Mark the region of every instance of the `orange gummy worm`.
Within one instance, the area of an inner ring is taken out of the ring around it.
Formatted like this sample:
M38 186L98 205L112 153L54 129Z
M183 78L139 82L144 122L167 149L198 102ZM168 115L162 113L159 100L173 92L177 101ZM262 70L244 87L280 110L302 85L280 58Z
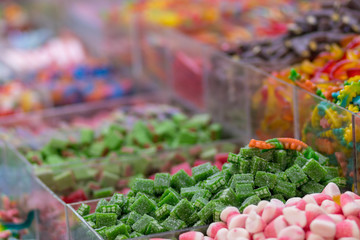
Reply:
M278 141L283 144L284 148L287 149L295 150L300 151L308 147L308 145L301 141L293 138L277 138Z
M267 143L264 141L257 140L253 139L251 139L251 141L249 143L249 147L253 148L266 149L271 149L275 148L275 146L269 143Z

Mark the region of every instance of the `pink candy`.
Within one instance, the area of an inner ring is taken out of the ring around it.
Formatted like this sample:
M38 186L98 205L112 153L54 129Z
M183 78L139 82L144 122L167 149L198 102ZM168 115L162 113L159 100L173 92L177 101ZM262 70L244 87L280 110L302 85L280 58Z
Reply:
M187 235L181 235L180 240L273 240L327 240L334 239L347 240L360 239L360 221L359 217L360 211L360 197L353 193L347 192L341 195L339 188L334 184L328 184L325 188L322 193L306 195L304 198L293 198L288 200L285 204L276 198L269 201L260 201L257 205L251 205L244 209L242 215L236 207L227 207L220 213L220 219L224 222L216 222L211 224L207 231L208 237L191 232ZM340 205L332 199L340 199Z
M203 240L204 238L204 234L200 232L190 231L191 232L184 233L179 236L179 240Z

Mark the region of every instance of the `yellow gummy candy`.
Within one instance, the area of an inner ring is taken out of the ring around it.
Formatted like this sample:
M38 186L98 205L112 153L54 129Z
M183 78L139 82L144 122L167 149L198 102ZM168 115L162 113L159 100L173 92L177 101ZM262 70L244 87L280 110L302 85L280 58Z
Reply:
M337 196L333 196L333 201L336 203L340 206L340 196L342 195L335 195Z

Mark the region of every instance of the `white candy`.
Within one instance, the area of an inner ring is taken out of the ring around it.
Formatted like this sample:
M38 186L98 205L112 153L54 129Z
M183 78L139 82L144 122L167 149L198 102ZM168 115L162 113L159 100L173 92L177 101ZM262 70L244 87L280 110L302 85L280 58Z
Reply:
M306 217L305 212L300 210L295 207L288 207L283 209L283 214L285 218L285 219L289 224L290 225L296 225L302 227L302 228L306 226L307 221Z
M301 240L305 239L305 233L303 229L297 226L293 225L285 228L280 231L277 238L286 237L290 240Z
M232 217L228 223L228 229L239 228L245 228L245 223L248 217L248 215L246 214L238 214L240 215L235 215L237 216Z
M220 216L220 219L224 222L226 222L229 214L235 212L240 213L239 210L235 207L227 207L221 212Z
M334 221L329 217L326 215L321 215L319 216L311 222L310 226L310 230L314 233L321 236L325 238L331 238L335 237L336 231L336 225Z
M264 229L266 224L265 223L257 213L253 211L254 212L251 212L247 218L245 223L245 227L248 232L253 234L254 233L262 232Z
M230 230L229 230L227 234L227 239L232 240L230 239L234 239L243 238L250 239L250 235L248 231L246 229L242 228L235 228Z

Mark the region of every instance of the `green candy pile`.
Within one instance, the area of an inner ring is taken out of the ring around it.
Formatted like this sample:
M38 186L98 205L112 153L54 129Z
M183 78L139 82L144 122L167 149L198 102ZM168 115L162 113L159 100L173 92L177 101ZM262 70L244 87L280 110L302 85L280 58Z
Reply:
M192 145L200 143L208 143L220 139L222 128L220 124L212 123L209 114L199 114L189 117L181 113L177 113L166 119L146 119L137 121L129 127L123 127L127 124L125 119L123 123L109 124L100 134L96 134L94 130L86 128L77 131L79 137L75 140L68 140L52 139L40 151L30 151L26 152L27 159L32 163L37 165L46 164L53 165L68 161L83 159L104 157L110 155L111 153L120 155L139 152L143 151L151 153L155 152L159 149L173 148L177 148L181 146Z
M106 239L121 239L181 229L187 227L200 226L219 221L221 211L228 206L236 206L242 211L251 204L255 205L263 199L268 200L274 198L284 201L289 198L297 196L302 197L307 194L321 192L327 182L334 182L342 187L345 183L345 179L339 177L337 168L328 166L328 159L317 152L307 150L302 153L292 150L275 149L267 150L246 147L241 149L238 155L230 153L228 159L228 163L223 164L222 171L208 163L192 168L192 176L188 175L183 169L172 175L165 173L157 173L154 180L137 178L130 183L131 190L127 196L120 194L114 194L110 201L102 200L98 202L95 213L89 214L89 206L83 205L78 209L78 213L101 235Z

